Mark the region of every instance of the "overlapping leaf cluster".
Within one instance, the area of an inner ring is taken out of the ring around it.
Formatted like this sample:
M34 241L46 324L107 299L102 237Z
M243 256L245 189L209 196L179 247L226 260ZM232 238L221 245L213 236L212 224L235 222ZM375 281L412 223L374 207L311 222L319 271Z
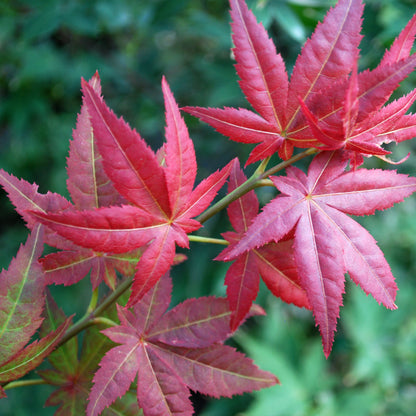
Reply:
M276 376L257 368L252 361L223 343L250 315L263 314L262 309L254 305L261 277L273 294L286 302L312 310L321 334L325 356L331 351L344 289L345 274L386 307L395 310L396 283L383 254L370 234L348 215L370 215L394 205L416 191L416 179L390 170L360 168L365 157L376 156L387 160L383 144L411 139L416 133L416 115L406 114L416 97L416 89L394 101L388 101L397 86L416 66L416 54L411 53L416 32L416 14L410 21L375 69L357 72L363 7L361 0L339 0L303 47L289 81L283 60L268 35L243 0L230 0L235 60L241 88L254 109L184 107L187 112L193 114L233 140L244 143L257 143L246 164L263 161L253 176L248 180L236 159L195 186L197 166L193 143L166 79L161 80L166 113L165 144L155 153L141 136L108 108L102 97L98 73L89 82L82 80L83 103L71 143L67 166L67 186L72 202L54 193L40 194L36 186L0 170L0 182L32 233L0 280L0 395L5 396L4 385L34 369L47 355L53 368L39 373L44 381L57 387L46 403L59 406L56 415L137 413L139 405L145 415L191 415L190 389L216 397L239 394L276 384ZM168 311L171 289L170 268L184 257L176 254L176 247L189 248L189 234L201 228L203 221L226 206L233 230L223 233L224 240L209 240L228 245L215 260L233 261L225 277L227 299L208 297L190 299ZM70 322L48 296L45 309L45 286L50 283L72 285L90 273L93 299L84 318L67 330ZM280 193L261 210L254 189L258 184L272 186ZM110 325L100 333L88 328L79 359L76 335L93 324ZM298 159L314 154L307 173L292 165ZM277 152L287 162L265 170L270 156ZM96 298L101 281L109 287L110 294L97 305ZM228 195L208 209L228 177ZM117 316L103 316L104 311L117 302ZM41 340L24 347L40 326ZM132 282L128 304L118 299ZM56 250L41 258L43 241ZM294 147L309 149L292 158ZM285 175L273 176L285 168Z
M257 143L246 164L267 158L277 151L284 160L291 157L294 147L312 147L321 152L310 164L308 175L293 166L287 169L287 177L271 177L273 185L282 193L267 205L257 217L250 217L251 224L220 258L225 261L238 258L271 242L276 243L291 236L298 279L306 294L322 336L325 355L330 354L344 289L344 275L347 271L354 281L388 308L395 309L394 301L397 288L389 267L376 243L369 233L344 214L365 215L390 207L415 191L415 179L391 171L355 169L364 162L364 156L384 156L389 153L381 145L392 141L399 142L413 138L416 134L416 115L405 114L416 98L416 90L388 104L391 94L416 65L416 54L411 54L416 32L416 14L410 21L374 70L357 73L363 6L361 0L341 0L327 15L304 46L296 62L289 82L283 60L262 25L258 24L253 14L242 0L231 0L231 9L234 50L241 89L257 113L247 109L184 107L185 111L196 116L233 140L244 143ZM239 301L235 300L235 293L229 296L236 313L256 297L255 285L247 283L247 277L243 272L240 282L244 290L238 291ZM353 170L346 172L348 159ZM296 282L290 275L286 281Z

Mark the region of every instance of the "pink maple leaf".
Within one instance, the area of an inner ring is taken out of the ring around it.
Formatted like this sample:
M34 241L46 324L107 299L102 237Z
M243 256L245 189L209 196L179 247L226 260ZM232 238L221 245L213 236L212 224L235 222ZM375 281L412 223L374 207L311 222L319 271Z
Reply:
M233 259L247 251L263 246L272 241L277 242L294 230L294 254L301 285L305 290L321 333L325 355L328 356L331 350L344 288L344 274L348 272L353 281L361 286L366 293L371 293L378 302L391 309L397 308L394 302L397 289L393 276L383 254L370 234L361 226L347 215L367 215L374 214L375 210L382 210L390 207L416 191L416 179L391 171L361 169L344 172L346 164L340 152L324 152L313 159L307 175L294 166L287 169L287 177L270 177L274 184L282 193L265 206L261 214L257 216L242 239L224 256L225 260Z
M91 391L87 411L88 416L97 416L118 397L123 396L137 376L137 400L145 416L160 415L173 415L189 416L193 414L189 389L216 397L233 395L270 386L278 382L277 378L271 374L256 367L251 360L231 347L221 344L230 334L229 324L230 314L226 299L210 297L190 299L166 312L170 301L171 279L166 274L155 285L132 309L117 308L121 325L101 331L119 345L108 351L101 361L100 366L94 377L94 385Z

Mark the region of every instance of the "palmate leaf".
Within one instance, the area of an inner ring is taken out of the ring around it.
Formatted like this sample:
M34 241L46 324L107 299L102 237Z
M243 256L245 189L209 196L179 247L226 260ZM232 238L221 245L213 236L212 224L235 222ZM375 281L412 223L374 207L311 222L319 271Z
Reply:
M362 155L378 155L389 154L379 145L393 141L399 142L412 138L416 133L414 116L404 116L416 98L413 92L385 106L392 93L409 73L413 71L416 64L416 54L410 55L416 32L416 13L384 56L380 64L373 71L365 71L357 75L355 69L349 79L337 83L319 92L307 105L300 100L302 109L314 136L317 140L325 145L325 149L330 150L344 148L348 151L356 153L354 165L362 164L363 159ZM356 114L351 120L351 110ZM355 107L350 107L353 102Z
M206 109L198 107L185 107L184 110L206 122L233 140L248 143L260 143L252 152L247 163L251 163L266 158L278 150L280 155L286 159L290 156L294 146L307 147L316 142L301 112L299 98L307 103L321 90L333 84L334 80L340 80L347 76L358 58L358 46L360 41L361 17L363 6L360 0L341 0L334 8L329 11L323 23L318 25L313 35L306 43L296 63L289 83L283 60L261 24L257 23L254 16L243 0L230 0L233 36L235 47L233 51L237 61L236 69L240 79L240 85L248 100L259 115L247 110L235 109Z
M112 183L108 178L104 171L101 155L99 154L86 104L84 102L78 115L76 128L73 132L73 138L70 142L69 156L67 160L67 187L74 205L78 209L87 209L118 204L123 201L120 194L116 191ZM101 94L101 85L98 72L88 82L92 89L99 95Z
M326 150L344 149L366 155L382 155L390 153L382 148L380 144L392 140L393 136L388 137L401 121L405 113L416 98L414 94L410 94L385 107L382 107L402 80L413 70L416 64L416 53L399 61L384 66L380 65L372 71L366 71L357 75L353 73L349 80L321 92L307 105L301 101L302 110L316 139L325 145ZM402 134L398 131L394 138L399 141L409 138L408 131ZM352 108L349 102L354 103Z
M307 175L295 167L287 168L287 177L271 177L274 184L282 193L263 208L262 213L257 216L243 238L223 256L225 260L233 259L247 251L263 246L271 241L278 242L294 229L294 254L301 285L305 290L321 333L325 355L328 356L331 350L344 288L344 275L347 271L350 276L367 294L371 293L378 302L391 309L397 308L394 302L397 288L389 267L381 251L375 241L365 229L347 215L371 215L377 210L381 210L391 207L416 191L416 179L391 171L361 169L344 172L346 162L339 152L323 152L312 161Z
M137 132L129 127L122 118L117 118L90 84L83 81L84 104L90 117L95 139L102 158L103 168L117 190L131 205L100 207L94 209L44 213L40 211L32 211L32 215L62 236L83 247L99 252L120 254L146 246L137 265L129 306L138 301L174 263L176 245L187 248L189 244L187 234L199 228L201 224L192 218L206 209L228 177L231 164L216 172L204 180L193 190L196 173L196 162L193 144L167 82L163 78L162 85L166 111L166 142L158 156L151 150ZM164 163L160 164L158 159L164 156Z
M416 32L416 16L415 14L400 34L394 41L390 49L386 51L379 65L388 65L406 58L410 55L414 43Z
M189 400L189 389L217 397L222 396L229 396L270 386L276 383L277 379L272 374L258 369L249 359L222 343L230 334L229 325L230 313L225 299L211 297L189 300L166 312L170 300L171 278L166 274L132 309L119 308L119 317L121 325L101 331L119 345L110 350L101 361L100 368L94 376L94 385L91 391L87 413L90 416L98 415L118 397L123 396L137 375L137 400L145 416L180 415L192 415L192 406Z
M183 110L199 118L233 140L245 143L257 143L246 164L267 158L277 151L284 160L291 156L294 147L316 147L327 150L344 149L355 165L361 165L364 155L384 155L389 154L379 145L393 140L402 141L414 137L416 129L414 117L405 117L409 96L403 102L399 100L387 110L383 108L392 93L403 79L414 69L416 58L411 52L416 32L416 14L410 21L385 54L379 66L373 70L355 73L358 66L361 20L363 5L360 0L340 0L317 27L310 39L305 44L296 62L289 82L283 61L262 25L257 23L254 16L243 0L230 0L236 69L240 79L239 84L247 99L258 114L248 110L227 107L223 109L184 106Z
M46 274L47 283L64 284L65 286L75 284L90 272L90 277L93 289L97 288L103 280L109 287L114 290L117 279L116 270L125 276L133 275L135 271L135 266L141 257L142 251L141 249L134 250L123 254L107 253L98 252L80 247L73 250L66 250L50 254L41 259L41 262Z
M8 382L22 377L30 371L39 366L42 362L54 349L67 330L71 322L71 318L68 318L63 324L58 327L56 331L50 333L41 339L33 342L13 356L6 362L0 365L0 383Z
M292 247L293 240L277 243L271 243L266 246L242 253L230 267L226 274L225 283L227 287L227 296L232 313L230 323L231 330L235 330L248 313L258 293L260 275L273 294L288 303L293 303L298 306L310 308L305 290L300 286L299 279L294 259ZM229 252L234 248L243 237L252 222L258 214L259 205L255 192L251 191L229 205L227 210L230 221L236 231L224 233L223 237L231 243L215 260L224 260ZM235 161L230 176L228 191L231 192L247 180L240 167L238 161Z
M46 272L46 284L50 283L69 285L76 283L87 275L91 269L91 285L95 288L104 280L109 287L114 289L116 281L116 269L126 275L134 274L135 267L142 253L141 249L131 251L122 254L97 252L76 245L67 239L60 236L49 228L45 229L45 243L52 246L64 250L46 256L40 260ZM4 171L0 170L0 183L7 192L17 211L25 220L28 228L32 229L37 222L26 212L33 210L46 212L50 209L51 211L60 210L73 210L74 206L62 196L49 192L43 195L37 191L37 185L29 183L22 179L18 179Z

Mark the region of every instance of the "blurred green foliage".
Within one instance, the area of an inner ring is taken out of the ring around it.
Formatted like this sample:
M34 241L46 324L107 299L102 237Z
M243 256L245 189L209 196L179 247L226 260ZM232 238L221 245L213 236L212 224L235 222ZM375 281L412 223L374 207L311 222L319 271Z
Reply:
M64 168L68 145L80 106L80 77L89 78L99 69L107 102L145 137L155 149L162 144L164 129L164 114L160 82L162 75L166 76L180 105L220 106L247 106L238 86L230 51L231 43L227 0L0 0L0 166L19 177L38 183L41 191L52 190L66 195L66 173ZM363 220L384 251L399 284L398 311L387 311L348 282L333 352L327 361L323 355L318 332L309 313L281 303L262 286L258 301L266 310L269 316L252 319L234 338L235 344L253 358L260 367L276 373L282 384L273 388L231 399L212 400L195 396L196 414L203 416L350 416L413 415L416 408L416 223L415 215L416 202L414 197L393 209ZM323 0L253 0L248 2L273 37L290 70L303 43L334 2ZM361 68L374 67L384 52L415 11L415 0L368 0L365 8ZM188 261L174 269L174 301L211 294L224 294L223 277L228 265L210 261L220 249L192 244ZM185 117L195 143L201 179L236 156L245 161L251 147L231 142L191 117ZM0 416L52 415L55 409L41 407L51 390L48 386L8 390L9 398L0 402ZM28 233L3 193L0 203L0 265L5 268ZM86 280L70 288L52 288L68 314L72 313L75 306L80 314L88 301L90 283ZM228 227L225 216L218 216L207 223L202 232L216 237ZM402 143L392 156L398 159L415 149L414 143ZM402 171L415 175L414 155L398 168ZM415 83L415 76L404 83L401 92L409 91ZM367 166L386 167L380 162L369 160ZM263 194L259 196L266 201L271 195Z

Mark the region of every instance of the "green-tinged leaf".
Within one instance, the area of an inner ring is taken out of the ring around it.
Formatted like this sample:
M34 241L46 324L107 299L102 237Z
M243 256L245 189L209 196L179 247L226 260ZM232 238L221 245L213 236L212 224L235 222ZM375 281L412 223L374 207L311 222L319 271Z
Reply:
M78 343L76 337L73 337L53 352L52 352L48 358L49 362L56 368L57 367L68 372L74 371L77 364ZM47 289L46 294L45 308L43 314L45 318L40 329L40 336L44 336L48 333L57 329L67 318L62 310L58 306L49 291Z
M54 416L76 416L84 414L86 409L88 396L92 382L92 377L98 366L99 361L108 349L113 345L111 341L100 333L98 328L92 327L86 331L81 351L81 359L78 358L77 338L73 338L52 353L49 360L55 369L40 371L39 375L48 383L58 387L49 397L44 405L48 406L59 406ZM109 415L121 415L125 416L137 414L138 409L136 400L133 404L128 397L120 401L116 402L107 410Z
M113 404L102 412L102 416L143 416L143 412L138 406L137 402L136 393L132 391L128 391L123 397L119 399Z
M22 179L19 179L3 170L4 169L0 169L0 184L7 193L10 200L15 207L17 212L20 214L27 224L28 228L33 229L36 223L33 219L27 212L27 210L38 210L45 212L48 210L61 210L67 208L70 204L65 198L57 194L49 192L46 194L42 194L38 192L38 185L30 183Z
M34 342L24 349L20 351L15 355L6 363L0 368L0 382L7 382L21 377L38 366L43 360L46 357L51 353L65 332L71 322L71 318L68 318L58 329L40 340Z
M37 226L29 237L25 245L21 246L16 257L12 261L7 271L2 271L0 278L0 365L8 360L27 344L42 322L41 314L44 303L44 293L45 279L43 270L37 261L43 249L43 226Z

